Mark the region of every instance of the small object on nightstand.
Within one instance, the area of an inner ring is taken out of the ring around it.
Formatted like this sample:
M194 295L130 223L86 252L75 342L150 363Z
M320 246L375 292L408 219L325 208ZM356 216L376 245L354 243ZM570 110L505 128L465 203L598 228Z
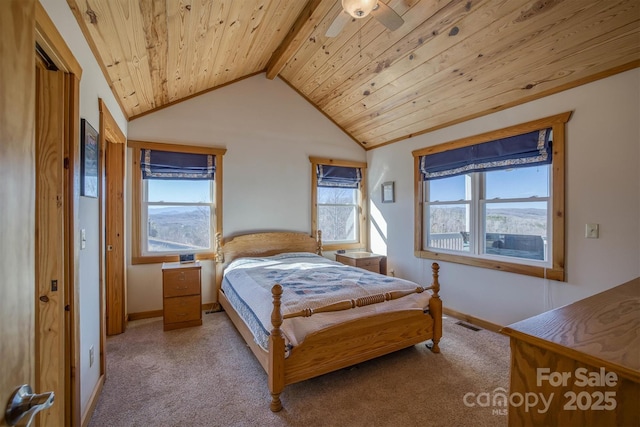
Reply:
M165 331L180 328L202 325L201 279L201 266L199 261L191 263L180 263L176 262L168 263L163 263L162 267L163 281L163 322Z
M343 254L336 254L336 261L340 262L344 264L361 268L366 270L385 275L387 274L387 256L367 252L348 252Z
M180 263L190 263L195 262L195 254L193 253L189 253L191 254L181 254L179 255L179 259Z

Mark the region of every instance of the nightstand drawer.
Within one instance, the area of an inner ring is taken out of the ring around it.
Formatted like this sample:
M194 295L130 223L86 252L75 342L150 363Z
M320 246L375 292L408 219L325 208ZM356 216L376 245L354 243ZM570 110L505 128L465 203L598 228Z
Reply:
M362 268L366 270L371 271L376 273L380 273L380 259L376 258L372 258L374 259L367 259L357 260L356 265L357 267Z
M184 322L201 319L200 295L195 295L186 297L166 298L164 301L164 313L165 323L171 323Z
M175 270L167 270L163 272L163 293L164 297L172 297L199 294L200 292L200 269L177 269Z
M340 262L344 264L357 267L376 273L386 275L387 271L386 266L386 256L375 254L368 252L348 252L344 253L336 254L336 261Z

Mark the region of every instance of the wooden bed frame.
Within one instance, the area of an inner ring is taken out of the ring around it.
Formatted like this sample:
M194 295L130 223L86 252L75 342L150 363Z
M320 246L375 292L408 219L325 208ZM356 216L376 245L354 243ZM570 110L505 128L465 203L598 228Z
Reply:
M343 368L429 340L433 341L432 352L439 353L438 344L442 334L442 303L439 297L438 264L433 262L433 284L428 288L418 287L413 291L395 291L364 298L339 302L325 307L303 310L283 316L280 309L282 289L278 283L272 288L273 310L271 317L273 327L269 339L269 351L265 351L254 340L252 333L229 302L221 288L223 272L227 265L236 258L268 256L289 252L310 252L322 255L321 233L316 238L303 233L285 232L269 232L236 236L224 243L217 235L218 249L216 256L216 284L220 303L268 375L268 384L272 398L270 408L274 413L282 409L280 395L285 386ZM285 343L280 327L285 318L310 316L316 313L342 310L379 303L414 293L419 293L428 290L432 292L427 313L417 310L394 311L364 317L326 328L307 336L303 342L291 350L289 356L285 358Z

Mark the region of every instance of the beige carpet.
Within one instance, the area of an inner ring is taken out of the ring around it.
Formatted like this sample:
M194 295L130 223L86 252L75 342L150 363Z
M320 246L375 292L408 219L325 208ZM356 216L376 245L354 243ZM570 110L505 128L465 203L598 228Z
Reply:
M498 387L508 389L509 349L508 338L485 330L476 332L455 324L457 319L445 318L440 354L433 354L423 344L349 368L286 387L281 397L285 408L280 413L272 413L269 409L270 397L265 373L224 312L203 315L204 326L163 332L161 318L130 322L126 333L107 339L107 380L90 423L92 427L147 426L460 426L506 426L506 415L493 415L491 407L467 407L462 400L465 393L491 392Z

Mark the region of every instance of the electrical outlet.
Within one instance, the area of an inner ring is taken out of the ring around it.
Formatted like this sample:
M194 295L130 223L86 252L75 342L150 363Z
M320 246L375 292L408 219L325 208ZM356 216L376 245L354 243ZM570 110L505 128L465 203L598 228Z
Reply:
M599 224L595 223L587 223L585 229L585 237L588 238L599 238Z
M94 362L94 346L92 345L89 349L89 365L91 368Z

